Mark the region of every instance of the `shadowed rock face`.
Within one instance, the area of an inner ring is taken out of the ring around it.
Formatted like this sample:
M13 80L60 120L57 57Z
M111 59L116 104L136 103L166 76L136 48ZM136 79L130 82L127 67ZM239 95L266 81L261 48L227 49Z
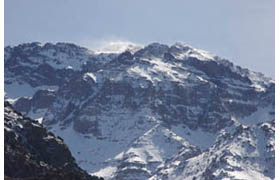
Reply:
M240 117L246 116L257 110L257 105L262 103L258 99L263 96L263 92L258 92L252 85L257 83L248 75L249 71L217 57L206 57L206 60L201 60L201 54L191 47L178 43L172 46L163 45L158 43L153 43L133 53L128 51L118 54L107 54L96 55L88 53L86 49L72 44L59 43L55 45L48 43L43 46L33 43L21 45L13 48L6 47L5 72L5 84L13 84L15 80L39 89L31 98L20 97L15 103L16 110L26 114L35 113L41 109L47 109L43 116L46 124L53 124L59 122L67 126L75 119L85 120L84 124L91 124L88 118L84 118L84 112L91 114L91 112L100 113L107 111L116 105L122 108L135 110L147 107L160 116L162 121L169 125L176 123L182 123L193 129L202 128L208 131L215 132L232 123L230 119L232 115ZM40 90L41 85L59 87L54 91ZM74 129L88 134L90 128L78 128ZM263 84L259 84L264 90L270 86L268 80ZM265 79L262 75L257 73L254 75L261 79ZM162 70L169 68L171 75ZM134 67L138 67L135 73L131 73Z
M4 154L5 162L5 179L13 179L17 178L22 179L69 179L98 180L103 178L94 177L89 175L78 167L67 146L66 146L61 138L56 138L53 134L49 132L40 124L32 119L23 117L21 114L16 112L9 103L5 102L5 109L4 124L5 132L4 143L5 156Z
M32 102L30 98L22 97L18 99L14 106L15 110L24 114L27 114L30 110L32 106Z
M40 109L47 108L51 106L55 98L55 94L56 95L54 92L46 90L40 90L38 91L34 94L34 95L32 99L32 103L33 105L36 109Z
M56 95L55 92L47 90L38 90L34 95L32 98L21 97L20 99L15 102L14 106L15 110L23 113L26 114L30 111L32 106L34 109L42 109L49 108L52 104L54 100Z

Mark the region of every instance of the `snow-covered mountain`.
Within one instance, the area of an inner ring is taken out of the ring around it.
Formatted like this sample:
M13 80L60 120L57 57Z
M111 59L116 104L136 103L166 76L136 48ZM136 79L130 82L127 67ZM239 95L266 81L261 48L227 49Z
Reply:
M116 53L95 52L73 44L65 43L50 44L30 43L12 47L5 47L5 99L14 105L15 109L25 115L36 119L51 131L63 138L81 167L93 174L110 179L197 179L274 179L274 81L261 74L239 67L228 61L205 51L197 49L181 43L177 43L171 46L155 43L142 47L129 46L127 50Z

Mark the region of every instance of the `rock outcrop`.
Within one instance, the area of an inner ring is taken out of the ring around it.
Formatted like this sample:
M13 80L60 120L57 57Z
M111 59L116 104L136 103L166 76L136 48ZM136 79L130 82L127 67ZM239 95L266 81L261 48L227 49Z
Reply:
M85 171L78 167L70 151L63 141L63 139L55 136L50 132L49 132L40 124L36 121L25 117L21 114L15 111L11 105L7 102L5 102L4 117L4 129L5 127L4 136L4 169L5 179L40 180L59 180L63 179L72 180L100 180L103 178L88 175Z

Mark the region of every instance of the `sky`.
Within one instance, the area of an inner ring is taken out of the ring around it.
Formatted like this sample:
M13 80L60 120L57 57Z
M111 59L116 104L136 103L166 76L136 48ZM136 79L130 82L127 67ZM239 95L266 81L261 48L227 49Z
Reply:
M171 45L177 42L184 42L196 48L205 50L227 59L240 66L256 71L261 72L274 79L275 69L275 53L274 0L171 0L79 0L5 0L4 23L4 40L5 46L35 41L44 43L47 42L68 42L75 43L93 50L114 42L130 42L138 44L146 45L153 42L158 42Z

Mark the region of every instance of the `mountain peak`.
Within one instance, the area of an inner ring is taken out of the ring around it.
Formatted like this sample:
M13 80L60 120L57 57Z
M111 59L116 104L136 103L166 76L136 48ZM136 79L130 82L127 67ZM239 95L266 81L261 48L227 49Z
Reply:
M179 48L185 48L192 49L192 47L186 43L185 42L177 41L179 42L175 42L172 46Z

